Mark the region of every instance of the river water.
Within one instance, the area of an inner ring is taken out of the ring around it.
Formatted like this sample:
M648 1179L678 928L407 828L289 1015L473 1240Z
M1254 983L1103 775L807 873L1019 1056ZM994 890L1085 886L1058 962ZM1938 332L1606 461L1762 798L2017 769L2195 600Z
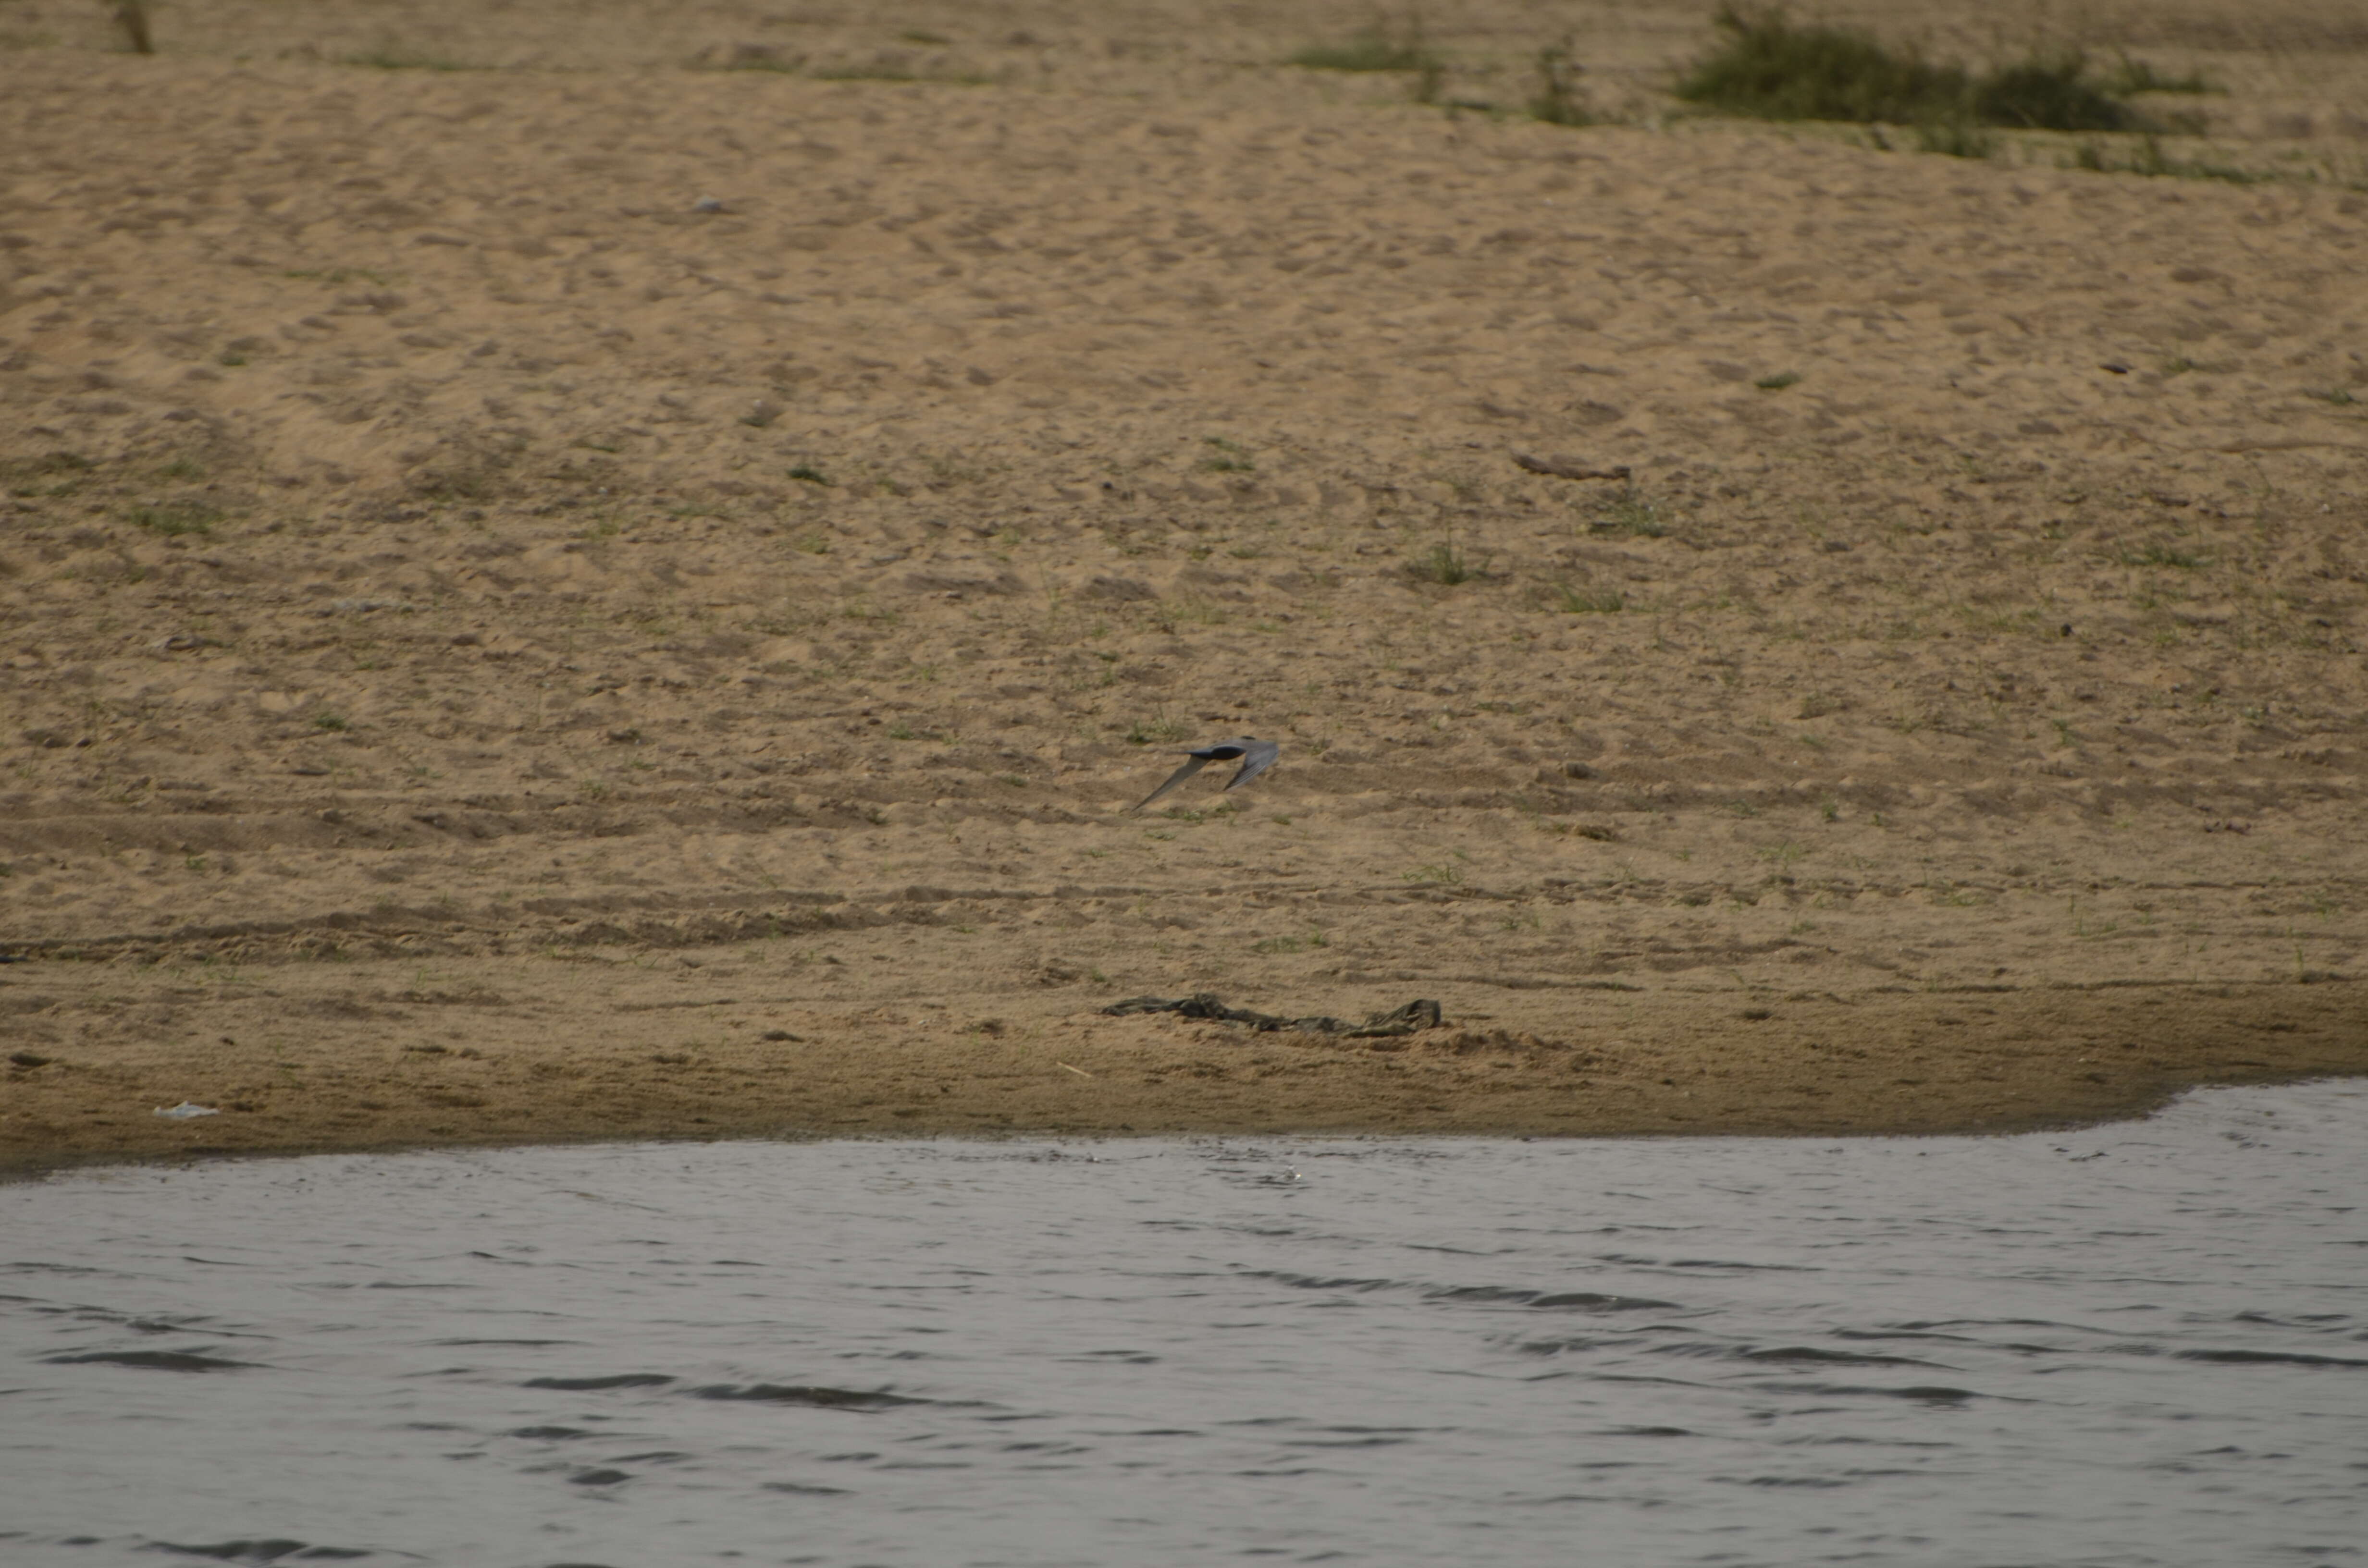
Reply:
M0 1561L28 1568L166 1562L428 1563L479 1568L711 1563L1156 1565L1243 1560L1378 1563L2092 1565L2355 1563L2368 1556L2368 1089L2353 1082L2195 1094L2149 1122L1997 1139L1516 1142L1454 1139L647 1144L245 1162L84 1172L0 1188Z

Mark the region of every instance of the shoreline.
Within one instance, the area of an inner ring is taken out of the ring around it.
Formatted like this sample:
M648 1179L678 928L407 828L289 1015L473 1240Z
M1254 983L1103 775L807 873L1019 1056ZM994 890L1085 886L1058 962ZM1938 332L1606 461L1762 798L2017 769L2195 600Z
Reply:
M25 969L11 969L9 1001L47 1000L41 1017L74 1019L72 1043L22 1051L7 1065L0 1173L18 1177L93 1165L212 1156L309 1154L613 1141L895 1136L1457 1135L1537 1137L1946 1135L2019 1132L2142 1117L2190 1088L2368 1074L2368 1032L2351 985L2192 983L1765 995L1691 986L1556 996L1452 986L1444 1026L1411 1036L1371 1040L1244 1028L1166 1016L1108 1017L1075 986L944 1005L927 998L823 1000L683 994L686 972L534 958L441 964L425 989L420 965L375 960L249 970L199 997L178 967L45 966L39 997L21 995ZM188 1100L221 1114L174 1121L153 1111Z
M820 1131L793 1128L552 1134L261 1147L201 1145L176 1151L79 1153L47 1157L0 1157L0 1187L87 1172L188 1165L219 1161L394 1155L458 1152L652 1144L686 1145L757 1142L804 1144L827 1142L1090 1141L1275 1137L1314 1140L1476 1139L1528 1142L1715 1138L1719 1139L1861 1140L2021 1136L2054 1131L2067 1132L2148 1120L2193 1091L2220 1088L2249 1088L2368 1079L2368 1070L2206 1078L2168 1085L2148 1100L2100 1113L1963 1128L1821 1130L1814 1127L1777 1131L1679 1128L1538 1132L1519 1128L1381 1128L1202 1127L1093 1129L1014 1127L988 1132L973 1129L916 1127L868 1131Z

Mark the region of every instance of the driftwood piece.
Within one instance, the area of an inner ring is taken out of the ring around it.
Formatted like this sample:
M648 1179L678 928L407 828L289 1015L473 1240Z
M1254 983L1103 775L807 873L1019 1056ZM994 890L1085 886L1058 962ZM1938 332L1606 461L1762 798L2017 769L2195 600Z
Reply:
M1288 1030L1334 1035L1349 1038L1379 1038L1410 1034L1442 1024L1441 1011L1437 1002L1421 998L1387 1012L1375 1014L1360 1023L1322 1016L1291 1018L1225 1006L1217 995L1203 993L1178 999L1142 996L1122 1000L1100 1010L1107 1016L1172 1012L1187 1017L1244 1024L1260 1031Z

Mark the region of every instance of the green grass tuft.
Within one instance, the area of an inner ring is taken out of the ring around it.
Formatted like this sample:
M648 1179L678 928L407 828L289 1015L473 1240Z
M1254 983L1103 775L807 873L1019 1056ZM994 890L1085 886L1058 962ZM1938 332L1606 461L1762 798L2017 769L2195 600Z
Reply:
M1659 538L1666 536L1667 525L1656 508L1632 486L1611 500L1602 512L1590 521L1588 526L1593 531L1624 533L1634 537Z
M1205 444L1217 449L1217 455L1203 460L1198 466L1203 471L1220 472L1252 472L1256 471L1255 463L1247 448L1223 437L1210 437L1203 439Z
M831 486L833 483L817 469L810 464L801 463L791 468L786 475L792 480L826 487Z
M1454 547L1452 541L1442 540L1427 552L1408 562L1408 570L1419 580L1448 585L1458 585L1480 574Z
M1802 379L1799 373L1788 370L1756 380L1753 384L1759 390L1773 392L1782 391L1798 383Z

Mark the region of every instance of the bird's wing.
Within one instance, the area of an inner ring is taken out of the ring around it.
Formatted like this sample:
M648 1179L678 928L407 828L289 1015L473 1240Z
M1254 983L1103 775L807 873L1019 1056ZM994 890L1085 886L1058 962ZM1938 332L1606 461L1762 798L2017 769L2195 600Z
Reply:
M1250 781L1274 765L1279 758L1279 743L1252 741L1247 744L1241 767L1224 788L1230 790Z
M1138 811L1153 803L1181 785L1207 765L1209 759L1196 756L1190 757L1156 790L1132 809Z

